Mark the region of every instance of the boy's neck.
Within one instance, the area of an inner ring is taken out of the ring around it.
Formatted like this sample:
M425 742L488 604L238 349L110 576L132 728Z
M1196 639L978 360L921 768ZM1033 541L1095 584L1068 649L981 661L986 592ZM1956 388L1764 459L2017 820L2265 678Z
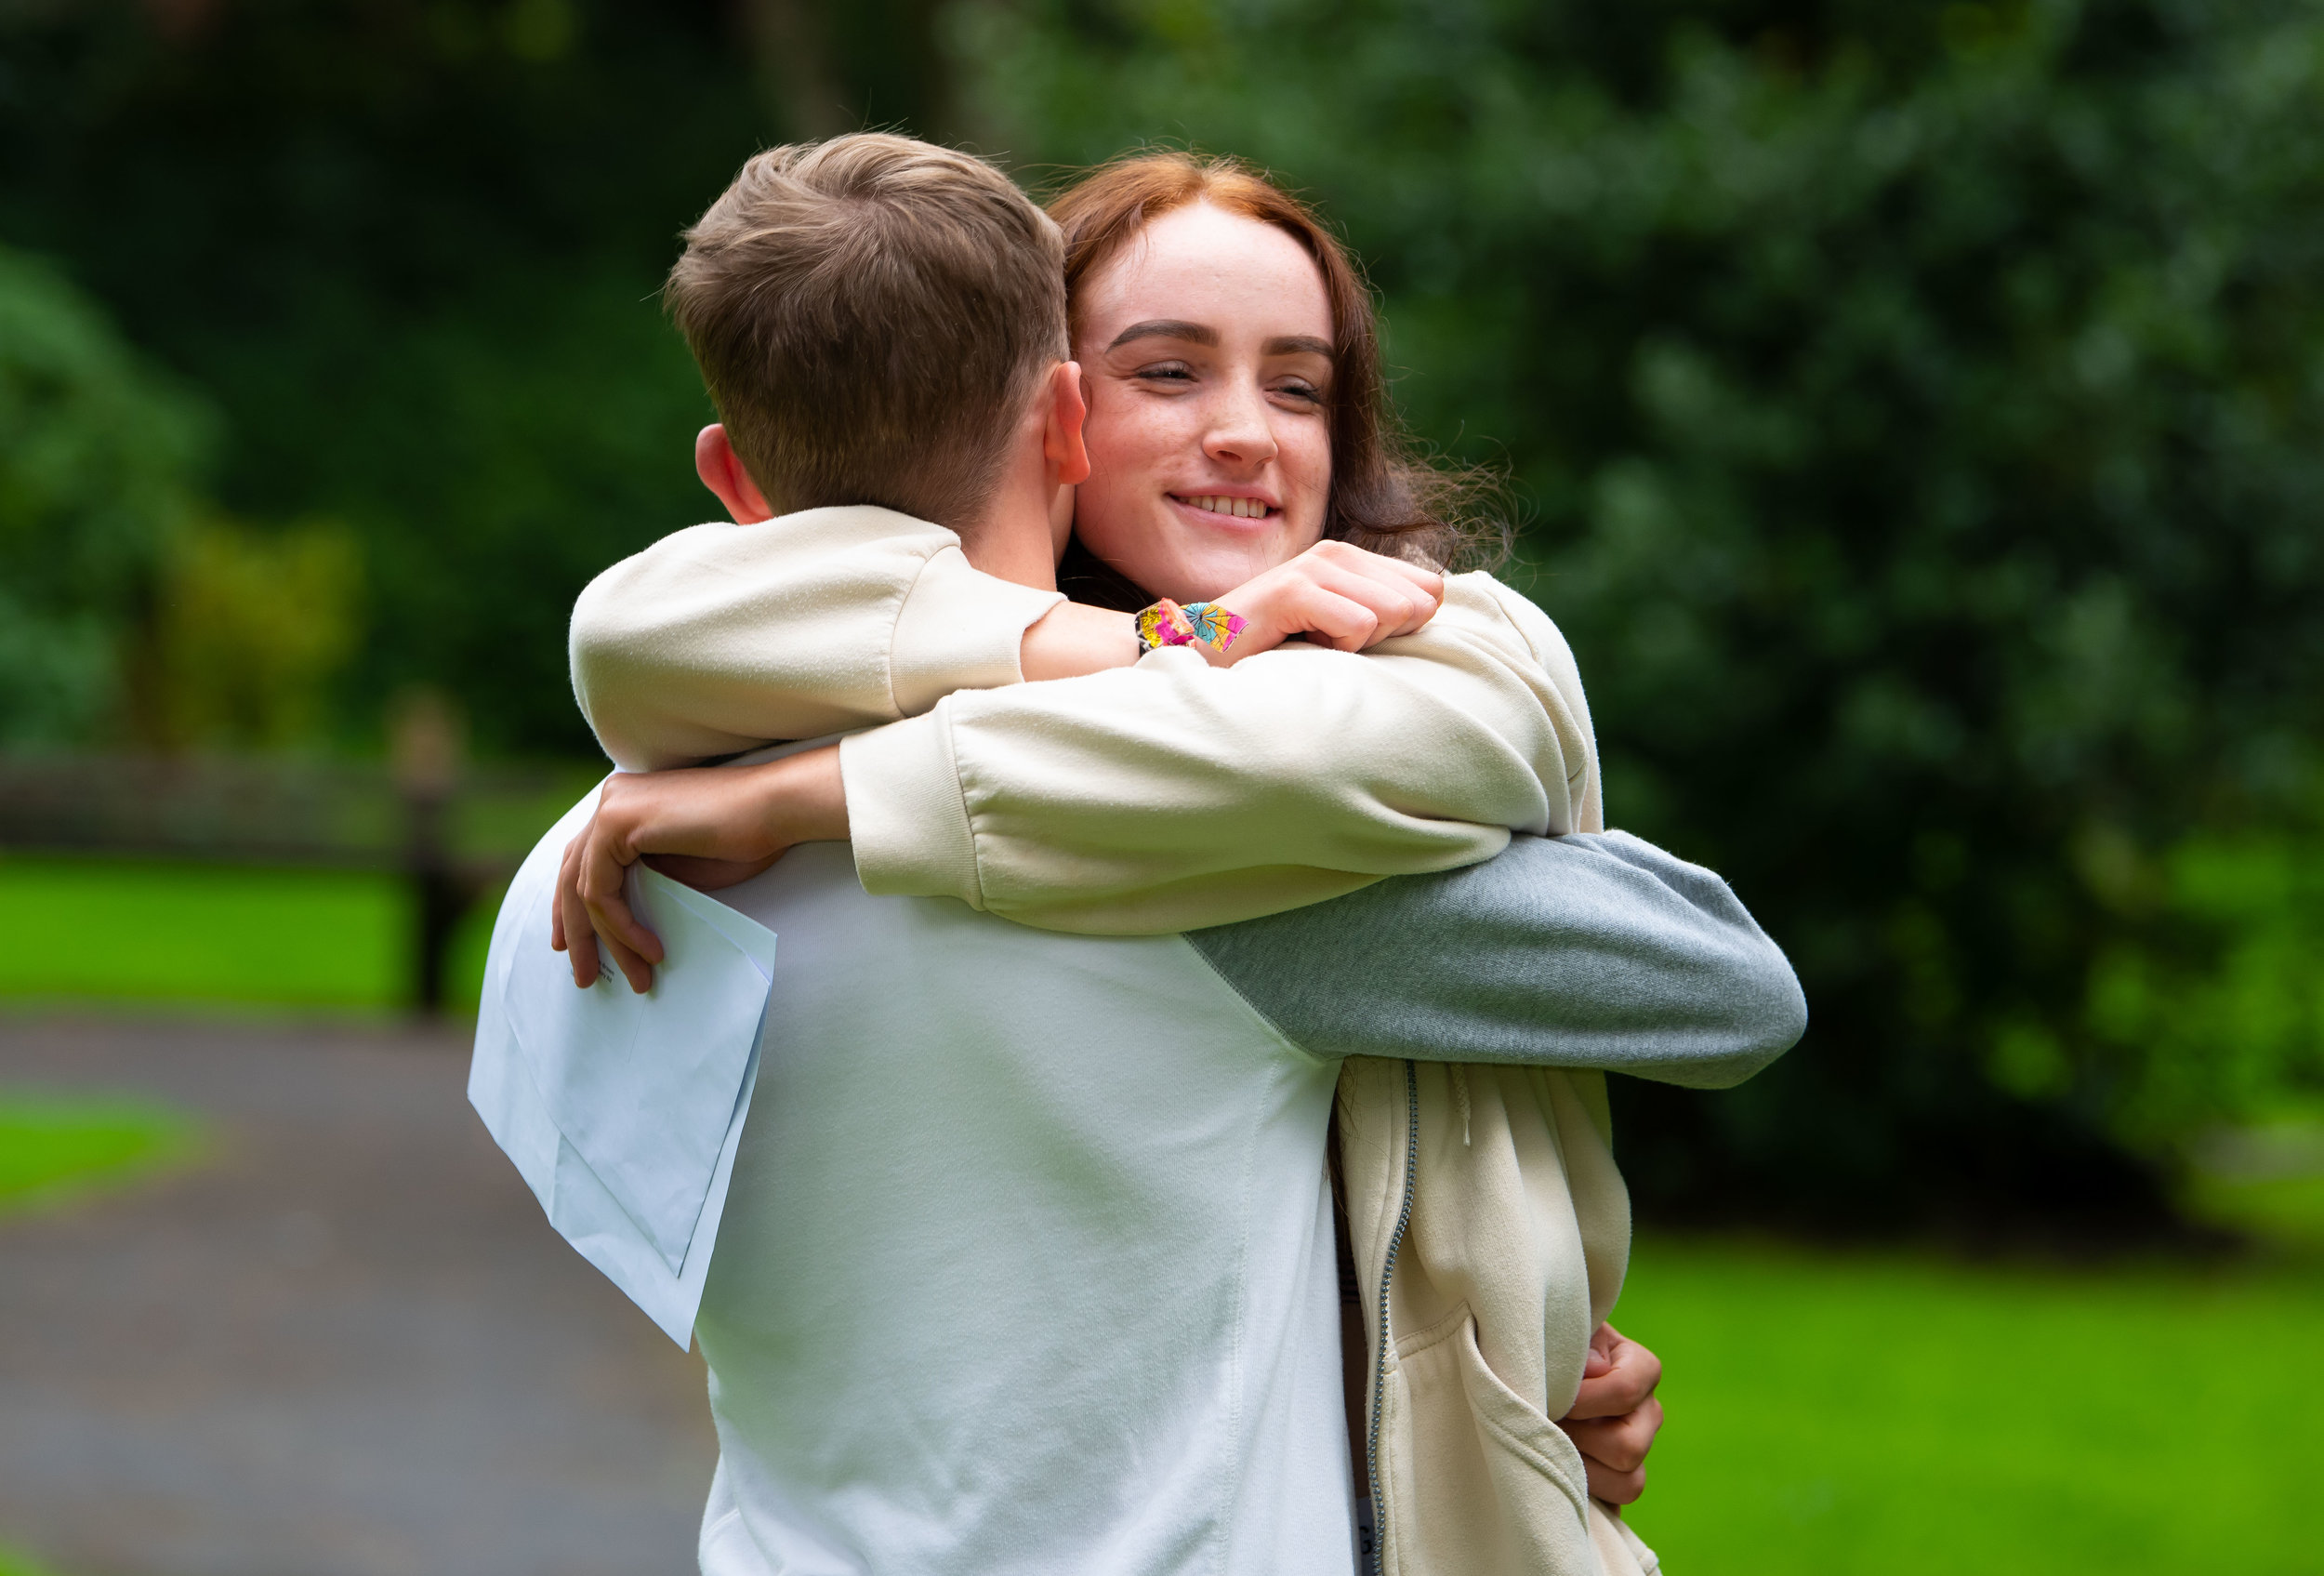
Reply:
M1089 469L1079 436L1085 411L1079 391L1078 368L1067 362L1053 369L1027 408L1009 444L1007 458L994 494L975 518L957 526L966 558L979 571L1036 589L1056 589L1056 567L1070 531L1073 484L1086 478Z
M1039 497L1010 499L998 497L978 520L961 530L962 550L971 566L986 574L1033 589L1048 590L1056 589L1056 554L1047 506Z

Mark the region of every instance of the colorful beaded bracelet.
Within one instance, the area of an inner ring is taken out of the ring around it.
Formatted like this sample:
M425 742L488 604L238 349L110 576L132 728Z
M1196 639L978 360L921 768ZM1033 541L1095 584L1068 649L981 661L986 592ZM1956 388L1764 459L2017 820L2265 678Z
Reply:
M1136 621L1140 655L1169 645L1199 645L1222 656L1248 624L1248 620L1217 604L1206 602L1182 605L1166 598L1137 613Z

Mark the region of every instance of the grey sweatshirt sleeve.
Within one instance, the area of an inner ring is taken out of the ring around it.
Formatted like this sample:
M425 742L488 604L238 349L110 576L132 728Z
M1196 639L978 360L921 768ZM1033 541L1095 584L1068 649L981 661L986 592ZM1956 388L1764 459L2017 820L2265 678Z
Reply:
M1317 1054L1385 1056L1445 1062L1511 1063L1614 1071L1687 1087L1725 1088L1751 1076L1796 1042L1806 1028L1805 998L1787 960L1718 876L1622 832L1546 838L1520 835L1490 861L1442 873L1392 878L1334 900L1249 921L1186 933L1190 941L1224 979L1293 1042Z

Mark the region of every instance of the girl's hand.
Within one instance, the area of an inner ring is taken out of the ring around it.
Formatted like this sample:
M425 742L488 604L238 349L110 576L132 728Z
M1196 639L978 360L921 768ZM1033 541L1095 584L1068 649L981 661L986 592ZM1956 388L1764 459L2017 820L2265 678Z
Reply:
M836 745L754 766L683 769L648 774L619 774L606 781L593 819L565 850L552 903L551 946L568 953L576 987L588 988L600 973L597 942L601 940L635 992L644 994L665 952L657 937L637 919L626 900L627 867L644 858L673 878L706 889L733 883L762 871L799 841L845 840L850 834Z
M1336 541L1324 541L1212 601L1248 621L1246 627L1218 661L1229 664L1246 656L1268 650L1297 635L1340 651L1358 651L1419 629L1436 615L1445 596L1445 576L1433 571Z

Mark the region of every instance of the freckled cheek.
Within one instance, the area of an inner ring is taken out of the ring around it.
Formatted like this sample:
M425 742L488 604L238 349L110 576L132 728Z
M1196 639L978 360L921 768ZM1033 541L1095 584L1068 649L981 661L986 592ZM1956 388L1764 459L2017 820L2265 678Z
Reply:
M1198 447L1199 437L1177 404L1155 402L1107 401L1102 397L1093 401L1084 434L1093 470L1093 481L1112 491L1153 490L1157 473L1190 449Z
M1141 582L1156 577L1160 567L1146 562L1157 546L1155 536L1164 470L1186 444L1173 430L1172 406L1120 397L1119 392L1101 385L1092 394L1084 437L1092 468L1090 478L1078 491L1075 528L1086 546Z
M1320 536L1331 476L1331 459L1327 434L1318 428L1301 431L1281 445L1280 457L1293 526L1302 534Z

